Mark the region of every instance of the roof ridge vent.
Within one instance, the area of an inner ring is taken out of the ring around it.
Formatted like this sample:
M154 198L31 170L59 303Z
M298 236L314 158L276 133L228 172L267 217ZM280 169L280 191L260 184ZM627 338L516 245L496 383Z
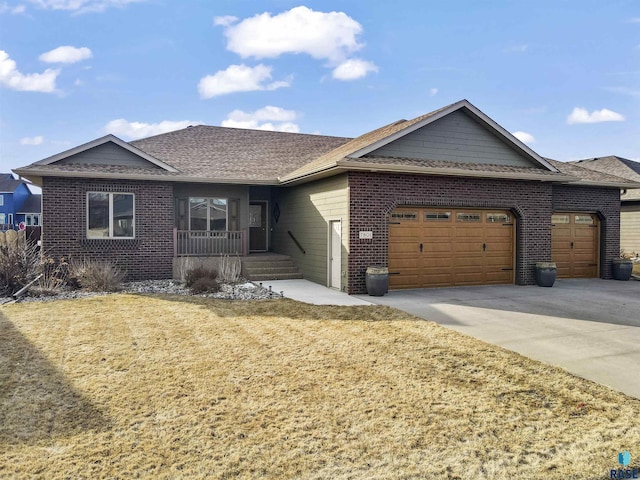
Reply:
M407 122L407 120L405 119L401 119L394 122L391 124L392 126Z

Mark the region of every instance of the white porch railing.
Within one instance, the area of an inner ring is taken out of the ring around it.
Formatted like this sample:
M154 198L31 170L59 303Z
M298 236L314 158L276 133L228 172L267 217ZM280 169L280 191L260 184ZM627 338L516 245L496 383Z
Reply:
M200 231L178 230L175 227L173 231L174 241L174 257L187 256L210 256L225 255L229 254L234 255L246 256L248 251L247 246L247 236L245 230L239 231Z

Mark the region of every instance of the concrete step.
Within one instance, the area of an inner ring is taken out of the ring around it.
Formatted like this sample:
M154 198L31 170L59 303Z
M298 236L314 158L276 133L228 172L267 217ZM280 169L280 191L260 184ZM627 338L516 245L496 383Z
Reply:
M290 265L270 264L272 265L258 266L246 266L246 273L251 276L252 275L264 274L293 273L299 273L298 268L294 265Z
M298 272L299 273L288 273L266 274L256 274L249 277L250 280L254 282L263 282L271 280L283 280L298 279L302 279L303 277L302 273Z
M297 279L303 278L302 274L289 256L280 254L263 254L251 255L242 259L242 271L244 276L251 281L259 281Z

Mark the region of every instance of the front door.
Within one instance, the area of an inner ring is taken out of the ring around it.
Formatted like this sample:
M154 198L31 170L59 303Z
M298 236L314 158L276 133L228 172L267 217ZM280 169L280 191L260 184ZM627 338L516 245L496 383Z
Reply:
M341 268L342 258L341 253L342 249L341 232L341 220L330 221L329 266L329 286L332 288L341 289Z
M257 202L251 202L249 208L249 215L250 239L249 243L251 252L262 252L267 251L267 202L265 201Z

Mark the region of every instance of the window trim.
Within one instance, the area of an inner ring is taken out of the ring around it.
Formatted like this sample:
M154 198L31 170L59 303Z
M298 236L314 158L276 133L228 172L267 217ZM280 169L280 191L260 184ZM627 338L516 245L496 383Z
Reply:
M135 194L131 192L115 192L93 191L86 191L86 230L85 235L88 240L130 240L136 238L136 203ZM92 236L89 235L89 221L90 217L89 206L89 198L91 194L104 194L108 195L109 203L108 222L109 220L109 235L100 237ZM132 224L133 236L114 236L113 199L115 195L128 195L132 197L133 204L132 207Z

